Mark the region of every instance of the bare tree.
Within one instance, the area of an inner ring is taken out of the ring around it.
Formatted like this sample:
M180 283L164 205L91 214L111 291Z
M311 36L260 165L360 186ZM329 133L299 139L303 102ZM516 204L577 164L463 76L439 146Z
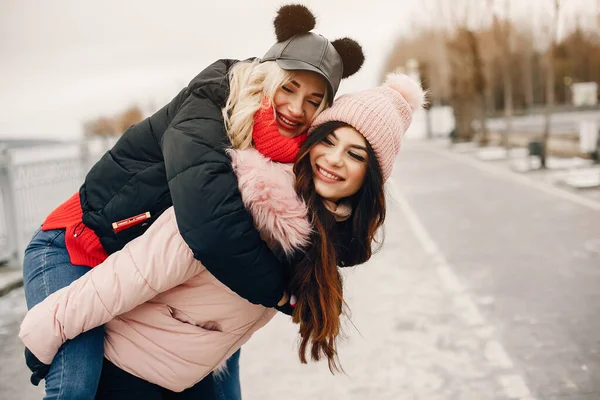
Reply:
M546 163L548 151L548 145L550 134L552 114L555 104L555 57L557 42L557 33L559 20L560 4L560 0L554 0L554 13L552 22L549 28L550 30L550 41L546 56L546 103L544 117L544 125L542 137L542 146L540 160L541 164L541 168L546 168Z
M507 19L510 9L502 0L462 0L450 3L439 0L422 0L431 6L430 12L426 13L431 22L428 26L416 31L414 35L398 41L386 64L386 72L406 64L407 59L414 58L423 66L422 75L431 91L431 101L435 104L448 104L453 107L456 124L456 141L471 141L475 135L474 120L479 122L481 140L486 141L486 117L502 105L507 109L503 110L504 118L509 119L504 130L503 145L507 142L507 134L512 132L510 121L516 112L522 108L529 110L537 105L544 106L546 115L545 131L547 136L542 144L543 126L541 128L536 151L543 152L543 144L546 150L554 105L564 97L565 87L557 80L567 76L575 82L600 82L600 30L590 30L579 24L573 25L558 38L557 27L559 19L564 20L561 0L552 0L546 3L547 7L532 6L525 21L520 21L515 18ZM537 16L538 10L544 13ZM516 6L513 1L509 6Z
M450 80L451 90L450 103L454 110L456 124L455 133L455 139L460 141L472 139L474 133L473 122L476 118L479 123L479 144L485 144L488 140L487 113L487 84L485 66L481 52L479 32L485 22L484 18L494 0L466 0L461 3L465 7L457 7L456 2L440 1L439 10L445 10L445 6L450 6L449 11L442 20L449 21L450 38L446 40L446 46L450 68Z
M468 47L471 53L472 67L472 74L474 90L479 102L479 118L480 134L479 141L480 145L485 145L488 141L487 112L486 81L483 63L479 43L476 32L472 30L467 30L465 33L468 43Z
M597 0L596 11L596 22L597 34L600 39L600 0ZM595 157L595 163L600 164L600 129L597 134Z
M83 123L84 134L86 137L105 136L119 136L129 127L143 120L144 116L142 110L137 106L133 106L114 116L103 116Z
M449 102L453 109L455 121L455 133L453 140L457 142L467 141L471 141L474 135L473 122L476 116L477 97L474 85L473 72L473 57L469 38L471 34L470 30L463 28L459 28L455 34L445 43L448 50L448 59L451 73L450 76L450 95Z
M520 51L522 54L521 64L522 68L522 80L525 109L531 109L535 102L533 76L534 72L533 65L533 57L534 51L531 39L522 43L520 47Z
M501 51L502 71L505 129L502 135L502 146L508 149L509 145L509 135L512 134L513 102L513 88L511 70L512 72L511 63L513 55L512 52L512 25L510 19L510 0L505 0L505 15L502 22L497 21L497 16L494 16L498 24L498 29L494 31L498 33L497 40L500 46Z
M600 0L597 0L596 13L597 13L596 18L596 24L597 32L600 32Z
M596 13L597 13L596 18L596 24L598 37L600 37L600 0L597 0ZM600 131L599 131L597 136L596 145L595 162L599 164L600 164ZM600 60L600 56L598 59Z

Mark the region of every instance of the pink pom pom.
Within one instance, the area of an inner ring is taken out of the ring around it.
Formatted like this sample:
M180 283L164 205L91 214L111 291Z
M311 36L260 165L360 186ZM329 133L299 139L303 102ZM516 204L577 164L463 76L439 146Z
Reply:
M414 80L405 74L397 73L391 73L386 76L385 85L399 92L408 103L413 111L425 105L426 103L426 92L421 87L420 83Z

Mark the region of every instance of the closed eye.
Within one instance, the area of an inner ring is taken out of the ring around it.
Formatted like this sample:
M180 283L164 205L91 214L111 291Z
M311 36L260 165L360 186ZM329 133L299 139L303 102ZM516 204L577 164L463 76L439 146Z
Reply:
M310 101L309 99L309 103L315 107L316 108L318 108L321 104L320 102Z
M290 93L294 93L292 92L294 91L289 88L285 86L282 86L282 89L287 92Z
M367 160L364 157L356 153L351 152L347 153L353 158L361 162L365 162Z
M322 140L322 141L328 145L332 146L333 144L333 142L327 137Z

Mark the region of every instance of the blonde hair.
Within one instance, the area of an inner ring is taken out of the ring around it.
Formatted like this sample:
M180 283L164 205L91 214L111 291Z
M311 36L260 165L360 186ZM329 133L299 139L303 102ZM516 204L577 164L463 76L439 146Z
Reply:
M263 98L268 98L271 105L276 92L280 87L294 79L294 72L284 70L274 61L261 62L255 61L253 62L240 62L233 66L229 73L230 91L226 104L222 111L225 125L232 147L236 149L246 149L252 145L252 139L253 117L262 105ZM321 103L312 120L328 106L328 92Z

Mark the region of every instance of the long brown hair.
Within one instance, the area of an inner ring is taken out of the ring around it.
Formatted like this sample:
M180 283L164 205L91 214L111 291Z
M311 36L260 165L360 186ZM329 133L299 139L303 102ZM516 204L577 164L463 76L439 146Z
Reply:
M296 192L305 200L311 216L314 229L310 239L310 245L295 262L290 272L290 291L296 296L297 301L292 317L293 322L300 324L300 337L299 356L302 363L307 363L306 352L309 346L312 360L317 361L324 355L327 359L331 373L341 370L337 353L337 338L341 331L341 316L344 306L342 279L337 267L353 266L366 262L373 254L372 245L376 232L384 222L386 209L382 174L374 152L367 142L368 159L365 180L359 191L348 199L352 207L352 213L349 219L338 223L324 205L323 200L315 191L309 153L311 148L322 141L337 128L348 125L342 122L334 121L319 126L311 133L299 152L294 168L296 179Z

